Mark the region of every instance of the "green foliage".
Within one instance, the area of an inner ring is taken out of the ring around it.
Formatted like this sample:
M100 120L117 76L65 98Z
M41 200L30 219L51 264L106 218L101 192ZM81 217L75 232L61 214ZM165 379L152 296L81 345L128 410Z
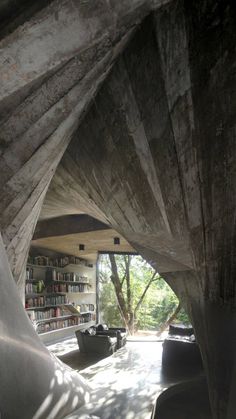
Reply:
M138 329L145 330L158 330L170 316L174 311L178 305L178 299L172 290L164 280L164 279L157 275L157 280L151 283L147 293L137 313L136 320L136 325ZM111 270L108 256L103 254L100 260L100 310L102 313L102 320L107 323L112 327L120 326L123 322L120 314L116 296L113 285L111 281ZM144 290L154 273L153 268L140 256L132 256L130 266L130 274L132 298L132 309L134 310L137 305ZM116 255L116 260L119 276L122 279L125 273L124 255ZM187 315L182 308L175 320L188 325L189 320ZM126 283L124 280L122 289L125 296L126 294Z
M176 318L176 322L178 322L186 325L190 325L190 321L188 316L184 309L185 308L181 308L181 309Z

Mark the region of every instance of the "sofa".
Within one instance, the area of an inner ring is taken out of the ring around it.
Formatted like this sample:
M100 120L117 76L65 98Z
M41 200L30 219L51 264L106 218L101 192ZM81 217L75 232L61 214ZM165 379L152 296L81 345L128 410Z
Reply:
M116 337L117 341L117 349L119 349L124 346L125 346L126 342L127 334L126 328L108 328L107 325L99 325L97 326L96 327L96 335L99 335Z
M163 367L179 367L181 368L189 366L201 366L202 362L200 350L193 333L194 332L192 327L186 327L182 325L170 325L168 337L164 340L163 344L162 363Z
M111 355L116 351L117 347L117 340L116 336L102 335L91 334L87 334L86 331L77 330L75 333L77 339L80 352L93 353L103 355Z
M125 328L109 328L105 325L97 325L83 331L79 330L75 332L78 343L79 348L81 352L94 353L108 356L114 353L118 349L125 345L127 333Z

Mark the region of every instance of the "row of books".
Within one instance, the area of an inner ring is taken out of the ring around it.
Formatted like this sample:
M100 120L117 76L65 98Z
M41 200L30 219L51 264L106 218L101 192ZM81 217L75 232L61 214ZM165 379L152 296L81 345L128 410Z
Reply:
M37 293L41 293L44 289L44 282L42 281L37 281L39 282L31 283L26 283L25 288L25 293L28 294Z
M55 269L48 269L46 273L46 279L49 281L56 281L75 282L79 282L87 284L89 283L89 281L88 277L80 275L76 273L72 272L62 272L58 271Z
M66 304L68 301L67 302L67 297L64 295L58 295L54 296L39 296L32 298L30 298L26 299L25 306L25 308L37 307L38 308L47 306L52 305Z
M91 321L95 321L96 320L96 316L95 313L87 313L83 315L84 316L79 317L79 320L80 324L86 323Z
M82 284L73 285L67 284L54 284L47 287L47 292L50 293L57 293L62 292L69 293L84 292L88 292L89 290L89 289L88 285Z
M62 320L58 320L42 323L40 323L37 327L37 332L40 333L44 333L46 332L55 330L72 326L80 324L79 322L79 318L77 317L73 317L66 319Z
M85 317L73 317L66 319L62 320L57 320L43 323L39 323L37 326L37 332L39 333L43 333L59 329L77 325L86 323L93 320L95 321L95 315L91 314L89 314Z
M55 264L53 266L63 267L69 264L73 264L83 266L90 266L87 261L81 258L73 256L69 256L65 255L59 258L54 259Z
M27 313L31 321L47 320L47 319L60 317L62 316L71 315L71 313L68 309L61 307L54 307L44 310L40 311L42 310L33 311L35 310L28 310Z
M76 286L71 286L68 285L68 292L73 292L77 292L84 293L89 292L90 289L88 285L84 284L78 284L76 287L76 291L75 290L74 288L74 290L72 289Z
M68 300L66 296L64 295L56 295L54 296L45 296L45 305L53 305L64 304L68 303Z
M85 260L78 257L72 256L67 256L67 255L60 257L56 258L52 258L42 255L38 255L40 256L34 256L36 257L29 256L28 261L29 264L33 264L43 266L49 266L62 267L62 268L68 265L69 264L73 264L83 266L93 267L93 265L89 263Z
M95 309L95 308L94 304L81 304L77 305L77 310L80 312L94 311Z
M27 267L26 270L26 280L33 279L33 271L34 273L33 268Z

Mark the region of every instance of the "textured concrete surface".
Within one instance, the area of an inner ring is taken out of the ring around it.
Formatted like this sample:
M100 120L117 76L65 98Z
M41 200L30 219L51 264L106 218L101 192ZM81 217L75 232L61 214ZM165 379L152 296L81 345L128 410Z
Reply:
M22 304L8 264L7 257L0 236L0 293L1 297L0 314L0 336L1 358L0 381L1 385L0 400L0 414L2 418L17 419L21 417L27 419L52 418L61 418L78 407L89 401L90 397L90 388L82 377L49 353L35 332Z
M174 0L169 2L136 0L95 2L85 1L54 0L38 11L32 10L24 19L24 10L29 10L26 2L19 2L19 18L8 28L9 19L13 2L5 1L4 17L4 30L0 44L0 72L1 76L0 103L0 168L1 214L0 227L13 275L22 293L24 288L24 270L29 246L38 217L45 220L51 216L87 213L115 229L160 272L177 293L188 311L196 331L206 370L214 419L232 419L236 415L235 332L235 276L236 154L235 125L236 83L235 74L236 16L234 3L229 0Z

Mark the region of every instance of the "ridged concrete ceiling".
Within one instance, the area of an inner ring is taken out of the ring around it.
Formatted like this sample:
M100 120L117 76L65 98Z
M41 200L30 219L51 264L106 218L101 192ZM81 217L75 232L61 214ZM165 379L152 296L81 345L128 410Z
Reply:
M236 410L233 394L236 387L236 378L232 371L235 355L235 340L231 333L235 328L235 254L236 150L235 131L236 85L235 76L236 54L235 7L232 1L210 0L174 0L170 2L134 1L104 1L92 2L59 0L50 3L35 15L29 16L23 26L15 24L1 42L0 63L2 86L0 91L1 131L0 181L1 195L1 229L11 268L18 283L23 283L23 273L29 245L39 214L44 220L52 216L85 213L112 227L159 270L175 290L187 308L192 319L201 348L208 376L214 419L231 419ZM226 354L223 343L226 341L231 342Z

